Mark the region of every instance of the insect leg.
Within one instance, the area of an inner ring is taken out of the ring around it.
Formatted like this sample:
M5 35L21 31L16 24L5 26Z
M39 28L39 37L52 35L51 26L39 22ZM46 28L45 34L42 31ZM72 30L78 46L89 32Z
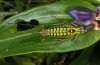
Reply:
M74 22L78 22L78 20L74 20L69 24L72 26L76 26L78 25Z
M71 41L75 41L77 39L78 35L76 35L74 39Z
M55 18L59 21L63 23L55 24L53 25L60 25L67 26L71 26L67 24L58 18L54 15L51 14L51 16Z

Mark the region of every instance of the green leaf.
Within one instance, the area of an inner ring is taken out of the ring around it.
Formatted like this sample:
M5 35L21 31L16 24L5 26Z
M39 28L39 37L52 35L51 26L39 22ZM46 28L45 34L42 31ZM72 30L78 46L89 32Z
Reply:
M88 48L86 48L76 60L69 65L89 65L89 61L91 56L92 56L93 50L95 48L96 44Z
M32 61L32 60L28 58L16 56L14 57L13 58L18 65L37 65L33 62Z
M89 2L91 2L89 3L100 5L100 0L83 0Z
M37 52L41 53L50 52L65 52L77 50L85 48L95 43L96 41L100 39L100 31L92 31L82 34L77 37L75 41L71 41L73 40L73 38L69 38L65 40L59 40L61 41L50 39L43 40L44 36L43 36L38 33L34 33L32 32L37 32L41 30L42 29L44 28L40 26L44 25L42 26L47 26L51 24L63 22L64 21L59 21L55 18L51 16L53 15L56 16L57 14L57 16L60 20L64 20L65 21L66 19L66 22L70 22L71 19L72 21L72 17L68 15L67 16L67 11L68 11L72 8L82 7L90 9L94 11L96 11L96 8L94 6L87 2L78 0L77 1L73 0L67 0L63 2L58 2L42 6L33 8L33 9L23 12L10 18L6 20L2 23L0 25L0 58L9 56L25 54L29 53L33 53ZM20 19L21 19L29 22L31 19L35 19L38 20L40 25L36 27L35 27L32 29L25 31L18 31L16 30L16 26L15 24L11 25L6 24L9 23L16 23L16 19L17 20ZM73 2L74 4L71 3Z
M80 56L73 61L70 65L100 65L100 55L99 57L100 53L99 50L97 53L98 48L100 47L99 42L95 42L97 43L93 45L83 50L83 51Z

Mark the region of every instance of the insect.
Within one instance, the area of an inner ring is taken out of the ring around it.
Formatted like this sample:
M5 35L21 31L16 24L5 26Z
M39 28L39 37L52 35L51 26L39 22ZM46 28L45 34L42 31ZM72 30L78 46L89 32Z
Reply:
M79 35L80 34L85 32L83 31L85 31L83 27L70 27L60 26L56 26L54 27L53 27L46 29L41 30L40 33L44 35L56 37L68 36L73 35Z

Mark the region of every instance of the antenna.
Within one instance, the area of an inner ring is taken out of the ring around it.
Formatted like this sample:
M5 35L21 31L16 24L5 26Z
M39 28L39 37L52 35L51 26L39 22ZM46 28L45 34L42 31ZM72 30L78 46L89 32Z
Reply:
M54 16L55 12L52 10L51 12L49 9L49 13L51 13L51 16L55 18L59 21L63 21L61 20L58 18L57 18L59 16L55 15ZM54 13L54 14L53 15L53 13ZM57 17L56 17L56 16L57 16Z
M51 16L55 18L59 21L62 21L56 17L57 16L52 15Z

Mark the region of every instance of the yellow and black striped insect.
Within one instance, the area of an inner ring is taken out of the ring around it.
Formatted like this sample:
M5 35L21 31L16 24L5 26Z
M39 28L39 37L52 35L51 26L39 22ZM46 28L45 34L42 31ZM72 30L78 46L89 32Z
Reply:
M83 27L72 27L58 26L54 26L56 27L52 27L47 29L43 29L39 32L43 35L46 36L58 37L57 38L70 36L71 35L78 35L84 33L85 31Z

